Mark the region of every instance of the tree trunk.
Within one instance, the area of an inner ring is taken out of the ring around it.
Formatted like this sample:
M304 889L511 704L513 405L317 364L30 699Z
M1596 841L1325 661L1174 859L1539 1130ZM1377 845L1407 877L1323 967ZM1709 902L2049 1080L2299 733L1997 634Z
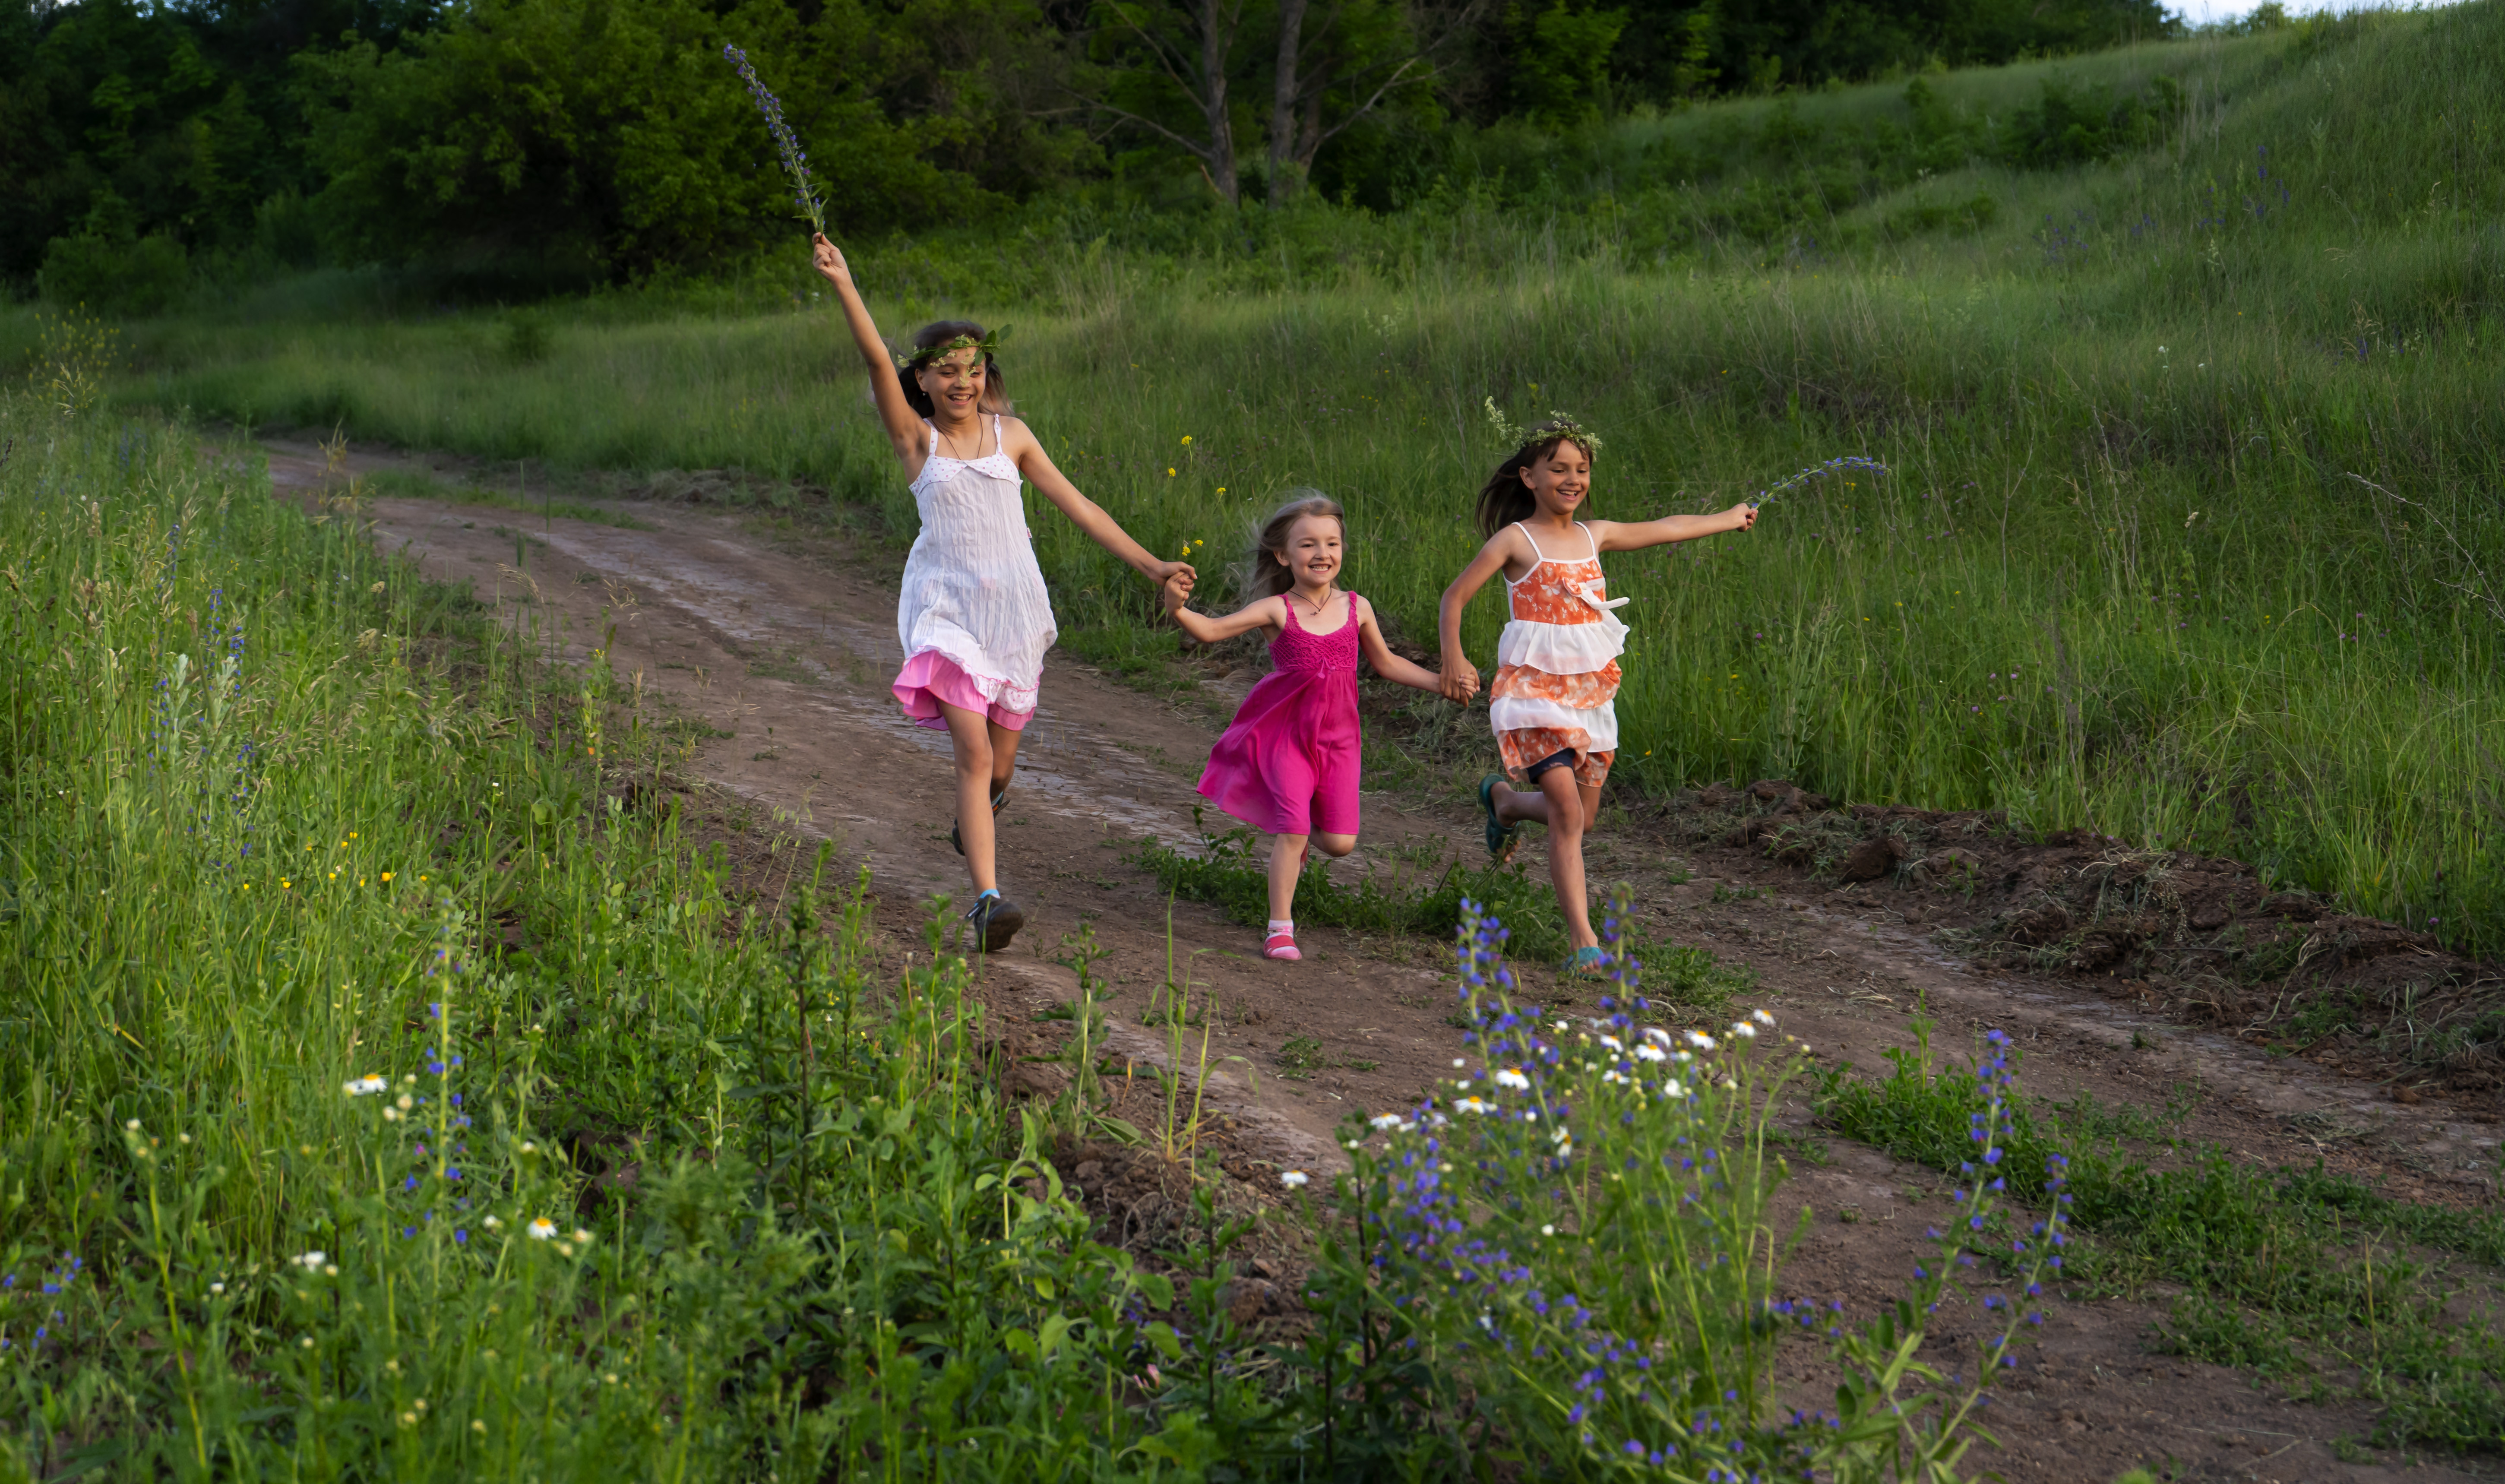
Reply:
M1232 133L1227 72L1236 16L1228 13L1226 0L1198 0L1202 47L1202 105L1209 131L1209 153L1206 158L1213 187L1230 206L1239 203L1240 192L1237 153Z
M1279 18L1280 33L1269 138L1268 204L1275 208L1290 202L1304 185L1311 155L1299 148L1299 122L1295 116L1298 99L1301 34L1308 0L1281 0Z

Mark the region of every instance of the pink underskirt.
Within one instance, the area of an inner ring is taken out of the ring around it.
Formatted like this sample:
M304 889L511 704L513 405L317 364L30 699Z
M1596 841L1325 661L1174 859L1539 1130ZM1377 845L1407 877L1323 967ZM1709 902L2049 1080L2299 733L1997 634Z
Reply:
M936 651L924 651L909 657L892 686L893 692L915 725L944 731L948 726L939 709L942 704L984 715L991 724L1015 732L1022 729L1035 713L1008 710L990 696L1006 688L1006 683L993 683L990 687Z

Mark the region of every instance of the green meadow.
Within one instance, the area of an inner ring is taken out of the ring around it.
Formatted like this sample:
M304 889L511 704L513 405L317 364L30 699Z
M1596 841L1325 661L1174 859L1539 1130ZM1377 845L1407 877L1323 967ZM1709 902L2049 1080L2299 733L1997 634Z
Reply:
M0 882L0 1479L1142 1480L1457 1478L1515 1466L1554 1478L1615 1479L1669 1456L1674 1478L1773 1468L1852 1481L1936 1477L1967 1448L1980 1387L1901 1363L1897 1320L1850 1323L1781 1290L1765 1230L1782 1169L1767 1118L1798 1062L1771 1044L1597 1066L1592 1033L1570 1061L1512 1007L1495 923L1464 923L1464 1008L1486 1051L1523 1064L1458 1112L1347 1120L1348 1176L1282 1175L1279 1210L1202 1168L1206 1015L1177 983L1155 1117L1116 1122L1100 1096L1108 996L1088 929L1059 945L1079 977L1062 1096L1016 1104L944 906L901 973L876 973L869 890L785 835L738 871L703 824L621 785L662 762L666 742L602 660L572 666L367 544L354 521L270 500L259 467L203 462L194 426L58 408L18 392L0 396L6 866ZM1108 1245L1049 1156L1070 1137L1118 1138L1182 1184L1176 1221L1141 1253ZM1789 1413L1775 1364L1789 1330L1829 1350L1848 1385L1827 1417ZM1292 1268L1302 1325L1255 1332L1238 1318L1246 1243ZM1606 1403L1576 1401L1587 1353L1644 1362ZM2049 1256L1994 1244L1993 1292L2038 1286ZM1946 1297L1962 1235L1943 1239L1906 1314ZM2006 1098L1960 1083L1988 1130L2011 1127ZM1455 1142L1474 1168L1446 1184L1416 1178ZM1982 1339L1983 1367L2012 1348L2023 1303ZM1569 1107L1595 1114L1576 1159ZM1962 1196L2000 1217L1981 1176Z
M1835 1320L1786 1290L1766 1237L1784 1145L1764 1119L1797 1066L1775 1042L1613 1062L1514 1011L1493 924L1464 924L1463 1012L1481 1055L1522 1067L1428 1115L1349 1126L1351 1175L1284 1185L1270 1214L1213 1178L1154 1253L1109 1249L1047 1157L1061 1137L1112 1137L1182 1169L1203 1151L1188 1078L1167 1079L1152 1126L1112 1126L1093 1095L1107 997L1084 931L1054 946L1078 978L1061 1098L1007 1102L968 969L938 922L871 922L871 896L789 835L735 869L717 830L622 785L671 749L636 693L370 548L345 519L268 500L259 470L198 457L217 422L525 460L571 496L735 470L759 506L902 542L914 516L796 241L788 263L512 308L441 303L419 278L338 268L200 294L177 313L114 322L0 307L0 1478L1139 1479L1947 1477L1971 1434L1975 1393L1912 1360L1942 1298L2177 1284L2166 1343L2307 1394L2371 1401L2374 1446L2495 1450L2497 1335L2452 1301L2499 1254L2495 1219L2397 1202L2341 1178L2206 1164L2152 1174L2106 1146L2154 1128L2018 1095L2005 1047L1817 1085L1839 1130L1947 1173L1977 1156L1972 1232L1948 1236L1897 1313ZM1414 642L1476 541L1467 512L1500 446L1486 418L1572 410L1604 434L1596 514L1718 509L1848 453L1887 464L1785 489L1751 535L1611 560L1631 624L1620 776L1641 790L1781 774L1854 800L2006 810L2022 824L2231 854L2490 956L2505 942L2505 2L2479 3L1634 115L1562 133L1500 124L1462 136L1445 183L1402 210L1118 208L1089 194L976 229L849 244L892 336L944 312L1010 325L1009 389L1061 461L1144 540L1217 567L1284 490L1318 484L1353 510L1352 581ZM1161 664L1175 643L1139 585L1042 509L1032 514L1072 649L1116 667ZM1248 1332L1230 1288L1258 1243L1291 1249L1306 1328ZM1994 1168L2081 1246L2061 1281L1998 1210ZM1777 1383L1778 1345L1821 1347L1837 1411L1801 1420ZM1736 992L1701 955L1665 977L1694 1001ZM2029 1316L2017 1301L1980 1334L1980 1374ZM916 945L904 972L877 972L878 934ZM1484 666L1499 617L1483 601L1466 637ZM1172 1016L1171 1066L1206 1052Z
M1559 136L1497 128L1473 137L1477 174L1394 217L1338 207L1154 216L1077 207L986 231L851 244L890 335L945 312L1013 326L1006 371L1019 406L1080 483L1157 548L1232 552L1252 519L1289 486L1321 486L1354 511L1352 578L1412 639L1430 639L1436 595L1475 547L1468 503L1500 448L1482 412L1489 398L1517 423L1564 407L1604 430L1596 515L1717 509L1833 455L1875 456L1890 473L1813 480L1773 500L1755 535L1613 560L1632 624L1620 776L1644 789L1781 774L1854 800L2006 810L2023 823L2226 854L2484 954L2505 944L2499 573L2505 573L2505 236L2498 228L2505 8L2487 0L2438 12L2319 19L2258 34L1685 109ZM377 273L333 272L238 293L225 305L130 325L115 404L590 470L724 469L823 486L903 540L913 516L864 406L858 366L794 260L707 286L622 292L518 311L431 309ZM1035 528L1076 646L1100 654L1161 649L1147 595L1041 510ZM1465 631L1482 664L1499 618L1484 601Z

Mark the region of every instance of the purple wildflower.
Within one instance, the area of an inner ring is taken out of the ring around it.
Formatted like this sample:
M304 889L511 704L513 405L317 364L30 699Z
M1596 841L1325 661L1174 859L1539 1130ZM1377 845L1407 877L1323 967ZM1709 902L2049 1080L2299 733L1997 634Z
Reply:
M785 117L778 99L762 84L742 49L726 44L723 53L735 67L762 114L787 174L791 177L796 207L818 234L826 232L824 200L809 174L806 158Z

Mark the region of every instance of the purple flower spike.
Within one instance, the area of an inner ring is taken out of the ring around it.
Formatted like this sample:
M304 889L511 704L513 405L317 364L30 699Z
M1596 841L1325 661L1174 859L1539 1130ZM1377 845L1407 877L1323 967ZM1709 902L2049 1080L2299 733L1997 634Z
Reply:
M823 199L809 173L805 157L784 116L779 100L764 87L741 48L726 44L723 53L738 72L763 116L787 173L791 178L798 213L809 222L817 234L825 233L825 208Z

